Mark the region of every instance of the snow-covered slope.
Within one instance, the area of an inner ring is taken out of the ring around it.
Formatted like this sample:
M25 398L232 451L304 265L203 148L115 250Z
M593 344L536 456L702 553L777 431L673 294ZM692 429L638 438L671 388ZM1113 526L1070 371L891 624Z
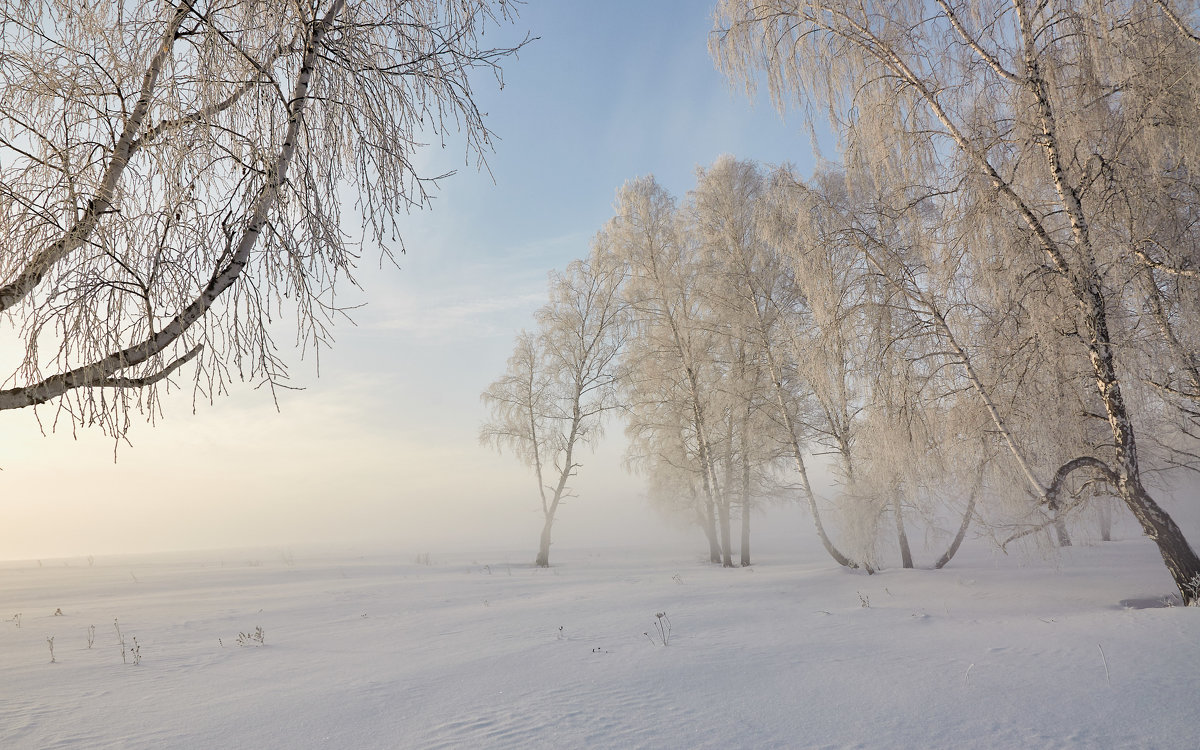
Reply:
M0 636L0 748L762 748L842 747L1003 748L1200 748L1200 609L1162 606L1172 587L1152 544L1136 539L1067 550L1052 560L996 557L982 546L968 547L946 570L889 570L868 578L799 552L764 555L753 568L722 570L691 556L644 549L557 550L557 567L538 571L518 555L412 557L197 556L10 563L0 566L0 620ZM669 644L661 645L657 613L670 622ZM261 627L265 644L236 642ZM115 619L126 642L124 664Z

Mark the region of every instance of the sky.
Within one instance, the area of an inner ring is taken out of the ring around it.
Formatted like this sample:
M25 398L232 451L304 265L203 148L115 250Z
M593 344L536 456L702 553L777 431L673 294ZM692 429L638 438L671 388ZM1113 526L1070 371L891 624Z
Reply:
M771 163L790 162L807 174L813 164L809 134L797 116L783 120L762 92L753 101L718 74L706 49L713 4L686 0L591 2L530 0L511 29L489 31L485 44L508 45L527 32L538 38L505 64L503 90L485 74L475 78L477 99L498 139L485 172L465 162L462 141L427 149L415 158L431 172L458 169L437 192L432 209L409 215L402 223L406 252L393 269L368 251L358 272L362 289L345 292L342 303L367 303L335 331L336 345L316 361L285 350L297 391L281 392L277 410L269 392L236 382L229 396L193 407L187 387L167 399L165 416L153 425L137 420L122 445L96 432L42 429L31 410L0 413L0 560L236 547L383 546L418 552L478 548L536 548L541 514L532 474L516 460L478 445L478 430L486 415L478 394L503 372L516 332L532 325L532 312L544 302L547 273L587 253L589 240L611 215L615 192L625 181L650 173L679 197L692 186L694 170L727 153ZM597 454L586 457L574 486L579 497L561 509L555 535L557 545L601 545L681 533L702 542L698 531L672 529L646 505L640 479L623 472L621 427L613 424ZM42 409L42 424L49 425L53 411Z

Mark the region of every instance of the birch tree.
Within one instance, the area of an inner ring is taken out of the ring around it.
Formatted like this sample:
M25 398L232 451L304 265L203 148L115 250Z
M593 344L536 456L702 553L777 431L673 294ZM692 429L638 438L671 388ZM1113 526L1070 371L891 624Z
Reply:
M722 0L712 46L722 68L751 87L762 70L777 102L825 109L853 147L877 154L879 163L890 167L889 154L922 153L924 174L907 173L915 185L932 183L977 196L981 212L1014 241L975 250L1001 264L1036 264L1050 300L1061 307L1059 349L1086 364L1090 383L1080 398L1107 422L1108 437L1047 473L1032 467L1024 473L1033 491L1050 506L1076 471L1110 485L1156 545L1185 602L1200 600L1200 561L1175 522L1152 497L1144 481L1139 430L1150 424L1135 407L1125 340L1131 329L1117 312L1125 286L1124 269L1137 261L1169 274L1189 271L1190 238L1153 233L1147 242L1142 224L1115 220L1131 216L1141 190L1156 183L1170 185L1154 191L1164 216L1195 216L1196 97L1200 89L1200 50L1162 11L1166 4L1090 2L999 2L867 3Z
M551 274L549 302L537 311L537 334L521 333L505 374L481 394L492 419L481 428L481 442L509 451L533 469L538 489L543 523L535 565L548 568L553 528L561 504L573 494L569 483L582 465L580 453L600 439L605 415L618 405L616 398L620 355L627 328L619 292L622 279L621 270L600 247L589 260L572 262L563 273ZM603 234L596 241L603 245Z
M715 388L712 327L702 317L703 309L696 279L702 273L694 237L679 217L676 200L650 176L627 183L617 194L616 214L606 227L614 257L624 264L628 277L623 291L635 326L631 351L631 385L646 395L634 394L629 406L635 417L640 407L655 408L665 400L649 393L668 391L679 399L680 408L670 411L685 421L670 431L688 441L685 453L694 457L706 510L702 517L713 518L727 504L717 473L716 442L712 398ZM724 566L732 566L731 550L726 544L719 549L719 558Z
M860 258L835 237L836 216L814 197L842 189L831 175L815 175L811 190L788 170L778 170L767 193L759 227L763 242L777 253L785 273L776 289L763 299L763 309L773 311L760 317L760 337L766 342L764 326L773 315L776 343L767 357L784 425L797 471L823 546L839 564L873 573L872 551L875 517L870 499L853 491L856 478L854 446L866 397L863 387L869 358L865 347L868 320L862 316L868 302L868 275ZM842 488L834 506L849 537L836 545L825 527L806 469L804 440L814 444L812 452L834 456L831 466ZM784 375L789 369L795 372L785 381Z
M763 484L766 474L777 468L782 457L790 458L799 477L801 490L814 515L820 537L838 560L840 554L825 535L808 480L801 415L797 408L797 388L811 389L786 373L796 373L795 351L789 350L782 334L786 323L800 313L804 303L793 272L767 228L772 225L775 194L781 183L793 184L785 169L772 173L756 163L722 155L711 167L697 170L697 185L691 194L690 209L709 273L702 292L724 335L727 369L721 390L730 402L730 444L738 448L729 452L729 461L740 464L740 483L726 480L726 488L741 487L743 565L749 564L749 527L753 487Z
M511 4L486 0L285 0L142 0L89 3L70 0L27 0L0 3L0 321L17 361L0 388L0 410L54 403L55 417L122 435L133 407L156 413L160 390L174 374L193 379L196 396L210 399L236 377L274 385L288 372L272 338L278 318L294 320L299 346L319 350L331 342L330 325L343 313L336 292L351 283L364 244L386 255L403 248L396 217L426 203L436 180L415 170L414 155L426 139L462 138L468 160L482 160L493 142L471 90L475 71L500 75L500 62L518 48L482 47L482 33L511 21ZM358 194L351 211L340 202L345 190Z

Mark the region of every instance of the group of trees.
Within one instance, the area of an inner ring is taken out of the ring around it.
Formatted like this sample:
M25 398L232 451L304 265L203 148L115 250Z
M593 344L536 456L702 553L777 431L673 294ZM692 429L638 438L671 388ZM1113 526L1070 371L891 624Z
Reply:
M485 441L511 449L533 467L547 512L538 562L545 565L554 508L578 463L579 425L594 437L604 413L618 408L629 439L628 464L647 478L653 500L694 520L707 538L712 561L732 567L736 545L742 566L750 564L750 524L755 505L795 492L811 510L823 544L842 565L874 569L884 518L892 518L905 565L913 565L904 524L917 513L936 525L948 503L963 520L938 566L945 564L962 539L982 479L971 473L982 439L965 446L957 439L978 410L965 405L954 376L922 350L937 341L906 330L914 321L911 307L873 266L852 228L858 215L850 209L844 174L830 172L807 186L790 171L724 157L698 174L698 185L681 204L651 177L632 181L618 192L615 216L597 236L587 260L573 263L566 277L552 276L550 302L538 313L536 333L522 333L506 374L483 394L493 416L482 432ZM825 530L821 505L807 473L814 454L827 454L843 488L834 505L844 539L837 544ZM589 329L573 288L605 290ZM589 382L603 395L590 409L580 409L577 402ZM547 465L555 466L552 482L541 475Z
M879 264L894 264L902 292L950 350L946 361L963 371L1016 473L1051 514L1064 513L1074 494L1111 493L1121 500L1156 544L1185 601L1200 600L1200 558L1146 488L1146 472L1173 465L1194 465L1200 401L1197 314L1200 267L1200 38L1189 24L1191 9L1176 11L1168 0L1122 0L857 3L720 0L711 47L722 69L751 87L763 72L776 102L824 109L843 140L842 162L889 222L864 228L878 238L905 238ZM907 235L935 235L927 250ZM1022 430L1026 412L1035 429Z
M1189 21L1194 14L1162 0L1055 2L796 2L792 0L721 0L710 45L720 68L752 89L764 77L778 105L826 115L839 138L839 161L808 179L727 158L698 173L697 187L680 204L650 177L629 183L618 194L616 215L598 236L589 262L621 268L625 348L615 372L630 441L630 459L656 489L693 512L710 541L713 557L731 565L731 517L741 509L745 555L749 510L779 482L792 483L812 510L820 539L839 564L874 569L885 528L907 566L913 564L906 527L914 517L937 518L949 502L961 519L939 566L952 554L972 517L983 517L1001 543L1044 528L1069 545L1069 520L1086 508L1120 500L1156 544L1185 601L1200 599L1200 559L1148 488L1155 474L1196 465L1200 423L1200 40ZM826 453L838 478L838 539L826 531L805 462Z

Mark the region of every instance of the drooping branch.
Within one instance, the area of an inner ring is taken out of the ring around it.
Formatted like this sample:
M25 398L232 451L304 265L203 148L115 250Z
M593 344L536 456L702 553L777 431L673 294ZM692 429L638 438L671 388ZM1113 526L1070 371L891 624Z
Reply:
M1074 472L1083 468L1090 468L1096 471L1103 480L1115 486L1119 483L1119 475L1103 461L1091 456L1081 456L1066 462L1057 470L1045 494L1045 499L1048 504L1054 504L1058 502L1058 496L1069 476Z
M194 324L204 316L222 293L232 286L240 276L278 198L294 156L301 131L311 78L322 40L346 0L336 0L322 21L314 25L289 105L289 118L286 136L265 183L259 190L250 219L231 257L223 268L219 266L201 293L165 327L142 342L111 354L98 361L45 379L37 384L0 391L0 410L16 409L43 403L75 389L106 386L115 373L148 361L168 349ZM194 357L201 349L195 348L186 358Z

